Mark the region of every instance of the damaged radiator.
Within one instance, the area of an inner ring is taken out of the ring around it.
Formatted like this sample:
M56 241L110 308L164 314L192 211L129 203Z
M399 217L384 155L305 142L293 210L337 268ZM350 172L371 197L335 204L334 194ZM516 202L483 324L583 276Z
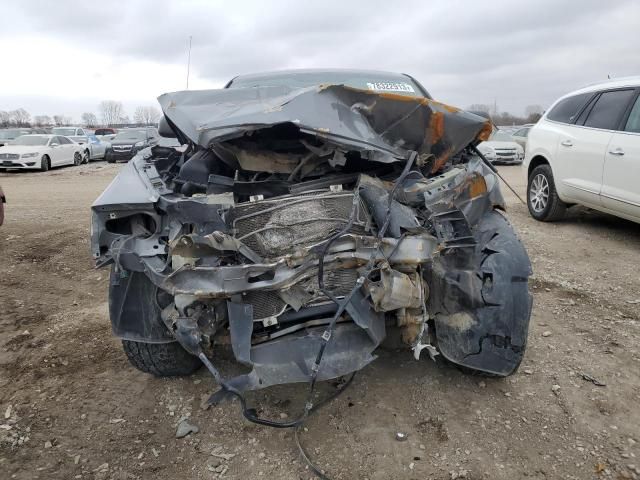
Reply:
M239 205L234 208L232 220L233 230L236 238L263 257L272 258L290 253L297 247L308 246L322 241L341 229L348 221L352 209L354 193L350 192L309 192L302 195L292 195L273 199L256 201ZM355 221L349 233L360 234L364 233L367 225L368 217L363 205L358 203Z
M255 321L278 316L284 312L288 305L278 291L256 290L247 292L243 296L243 303L251 304L253 308L253 317ZM325 287L335 296L339 298L348 294L357 280L358 274L356 269L337 269L324 271L324 279ZM320 292L316 274L309 279L301 282L294 287L296 296L302 300L302 306L310 306L327 302L328 298Z

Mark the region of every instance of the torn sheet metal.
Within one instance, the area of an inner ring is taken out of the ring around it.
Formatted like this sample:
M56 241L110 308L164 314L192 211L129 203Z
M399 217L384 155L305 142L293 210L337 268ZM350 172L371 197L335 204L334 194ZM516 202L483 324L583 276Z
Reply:
M365 152L371 161L386 163L407 159L407 152L415 151L422 156L432 155L431 172L437 172L454 156L472 142L486 141L492 129L490 121L481 117L427 98L356 89L342 85L322 85L296 89L282 86L194 91L180 91L161 95L158 100L165 115L191 141L204 148L224 141L233 145L232 141L253 132L284 124L291 124L304 133L326 139L344 149ZM296 162L296 156L284 156L269 152L262 162L268 166L265 171L289 171ZM254 165L249 169L258 170L259 166ZM243 160L248 162L249 158L242 156Z

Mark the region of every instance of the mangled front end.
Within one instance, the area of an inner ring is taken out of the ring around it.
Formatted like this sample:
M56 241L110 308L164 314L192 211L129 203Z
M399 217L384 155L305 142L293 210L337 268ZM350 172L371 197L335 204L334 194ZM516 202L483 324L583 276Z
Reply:
M323 86L303 89L255 88L232 91L179 92L159 98L168 122L187 150L156 147L138 154L93 205L92 245L98 266L111 264L110 311L114 334L128 341L161 343L177 341L194 354L211 351L229 341L237 361L248 367L248 372L223 381L226 387L241 391L285 383L334 378L361 369L374 359L373 352L387 336L398 335L418 358L425 348L432 357L439 353L456 364L499 375L511 374L518 366L525 348L531 301L527 286L530 267L527 255L503 215L496 210L504 207L496 175L467 149L490 131L483 119L423 98L410 98L356 90L341 86Z

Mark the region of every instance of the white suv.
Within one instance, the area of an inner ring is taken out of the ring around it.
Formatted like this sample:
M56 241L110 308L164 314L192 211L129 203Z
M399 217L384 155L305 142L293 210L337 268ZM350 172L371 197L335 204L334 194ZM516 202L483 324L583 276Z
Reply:
M525 158L523 168L527 176L527 201L530 214L537 220L548 221L561 219L570 204L579 204L640 223L640 77L632 77L590 86L571 93L557 100L533 128L529 131Z

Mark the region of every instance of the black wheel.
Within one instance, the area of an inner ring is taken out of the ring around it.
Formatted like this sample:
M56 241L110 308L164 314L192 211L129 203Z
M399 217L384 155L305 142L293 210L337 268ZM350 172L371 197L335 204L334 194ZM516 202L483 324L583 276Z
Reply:
M74 166L78 166L82 164L83 162L83 155L79 152L75 152L74 155Z
M83 154L82 161L83 164L88 164L90 161L90 154L89 150L85 150Z
M50 159L47 155L43 155L41 159L41 161L40 170L44 172L48 171L51 167Z
M541 221L553 221L561 219L565 216L567 206L559 197L555 186L553 174L550 166L546 164L535 167L529 176L527 190L527 203L530 214L535 219Z
M122 340L123 348L131 364L139 370L143 372L152 374L159 377L178 376L185 376L193 373L200 368L202 364L199 358L192 355L182 348L180 344L176 342L168 343L146 343L124 340Z
M112 155L111 155L107 153L106 152L105 157L105 158L108 163L115 163L115 160Z
M521 363L526 347L533 299L529 291L528 279L531 274L531 265L525 249L507 219L496 210L485 215L472 231L477 243L473 253L443 256L442 262L434 266L435 275L431 284L431 309L435 314L434 322L438 349L445 359L469 372L502 377L513 374Z

